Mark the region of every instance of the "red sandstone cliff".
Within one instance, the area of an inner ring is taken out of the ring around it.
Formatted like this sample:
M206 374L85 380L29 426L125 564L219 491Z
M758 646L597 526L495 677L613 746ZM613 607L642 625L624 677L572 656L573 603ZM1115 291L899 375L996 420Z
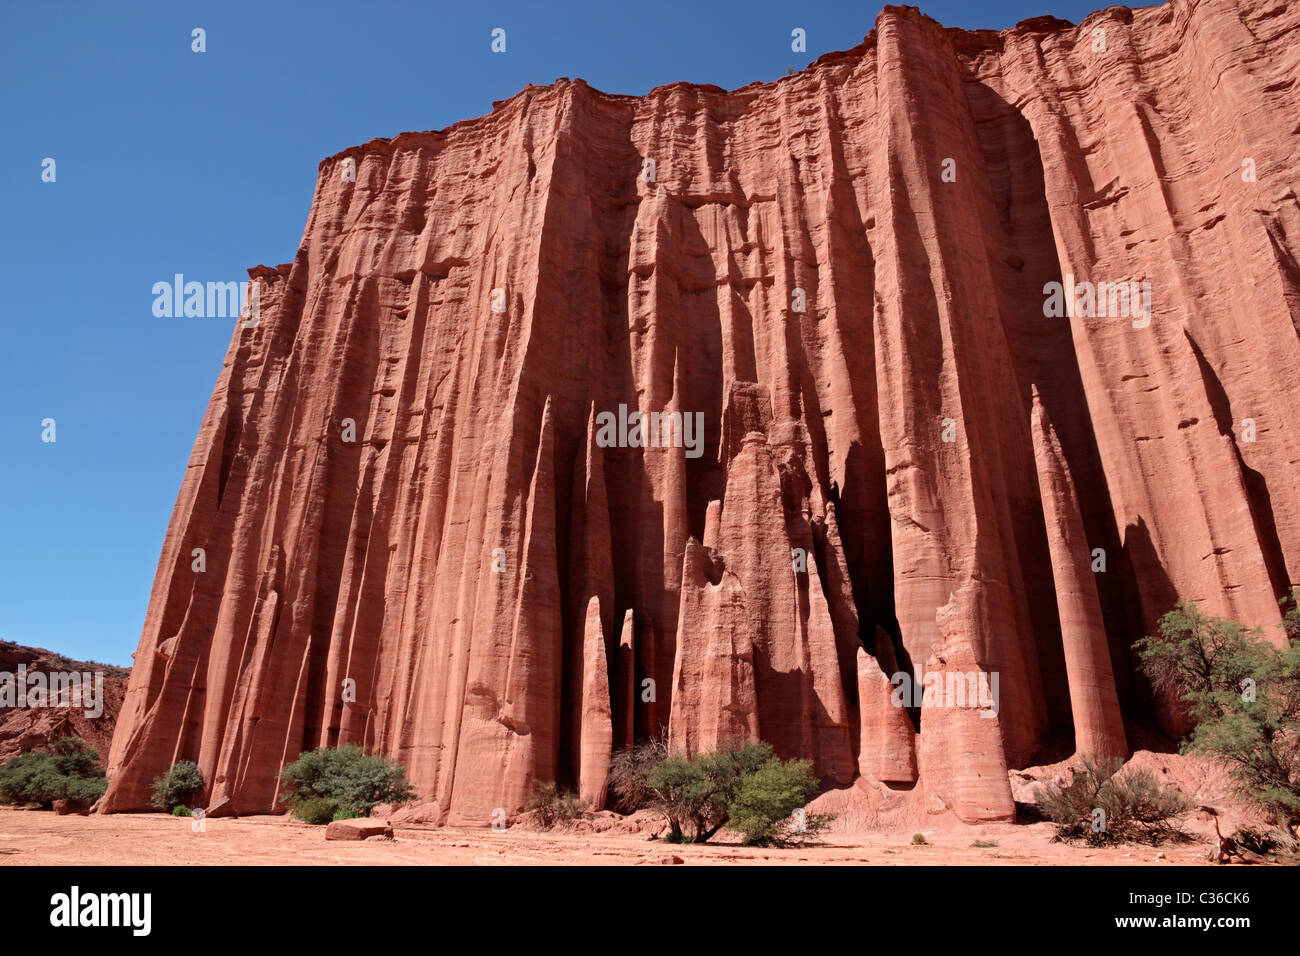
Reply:
M731 91L676 83L639 98L603 94L576 80L528 88L480 119L358 146L323 162L304 239L292 265L251 270L262 285L260 323L236 331L174 510L111 758L106 810L144 807L150 780L181 756L199 760L215 803L250 812L275 807L277 771L305 748L356 742L402 760L441 821L485 824L495 808L517 809L535 780L557 779L599 800L611 749L663 727L684 748L766 738L783 754L809 756L830 785L861 775L921 789L965 820L1002 820L1015 813L1006 773L1052 747L1125 752L1125 720L1177 722L1134 678L1126 647L1180 597L1276 632L1278 599L1300 576L1300 332L1300 129L1296 120L1300 10L1279 0L1178 0L1163 7L1098 11L1077 27L1044 17L1000 33L947 30L910 8L887 7L862 45L779 81ZM703 414L703 449L601 447L598 418L619 408ZM1150 315L1044 315L1049 283L1150 283ZM921 669L970 688L966 707L931 698L896 707L888 674ZM997 708L977 705L996 678Z

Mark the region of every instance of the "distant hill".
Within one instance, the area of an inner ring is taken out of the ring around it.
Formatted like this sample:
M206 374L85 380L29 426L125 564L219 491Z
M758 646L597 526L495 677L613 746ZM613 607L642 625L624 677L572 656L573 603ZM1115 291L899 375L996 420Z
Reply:
M130 672L129 668L92 662L76 661L51 651L0 640L0 675L17 675L20 665L25 665L27 674L38 672L43 674L72 672L102 675L103 698L101 715L94 718L87 717L81 706L0 706L0 760L6 760L20 753L40 748L62 736L73 735L81 737L99 751L101 759L106 762L116 720L122 705Z

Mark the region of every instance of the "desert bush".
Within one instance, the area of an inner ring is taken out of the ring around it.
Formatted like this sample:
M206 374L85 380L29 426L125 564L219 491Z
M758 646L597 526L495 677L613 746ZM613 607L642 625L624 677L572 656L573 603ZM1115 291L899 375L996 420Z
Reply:
M339 807L334 810L331 820L335 821L360 818L362 815L347 807Z
M1296 837L1282 828L1259 827L1244 825L1237 828L1231 835L1231 839L1235 845L1262 856L1277 855L1292 863L1298 849Z
M831 822L825 815L796 814L816 794L818 781L811 773L811 761L802 759L783 762L773 757L741 776L730 805L728 827L742 835L746 845L780 845L812 839Z
M1266 641L1260 632L1232 621L1205 615L1191 602L1181 602L1159 620L1159 634L1141 639L1134 646L1143 672L1157 691L1168 693L1185 704L1195 727L1182 746L1182 752L1208 755L1226 766L1237 793L1264 810L1272 820L1286 824L1300 823L1300 613L1293 593L1283 602L1286 645L1278 648Z
M43 751L34 751L16 756L6 762L0 770L0 797L7 803L51 805L54 799L64 799L67 781L58 771L51 754Z
M796 813L817 790L817 781L811 774L809 761L780 762L770 745L762 742L723 752L687 756L670 753L663 733L614 755L610 777L610 793L614 807L626 813L648 807L663 813L669 824L668 842L706 842L724 826L741 834L747 844L781 846L817 840L834 817Z
M547 829L560 825L565 825L581 817L587 808L587 804L573 794L560 791L554 782L538 783L524 806L524 812L533 812L539 825Z
M0 801L8 803L35 803L47 808L57 799L97 800L106 789L106 777L97 752L78 737L63 737L50 744L48 750L37 750L16 756L0 766Z
M650 774L668 755L666 736L662 732L628 749L622 750L614 754L609 779L609 788L612 805L623 812L631 813L647 805L650 798L648 783Z
M171 810L173 817L192 817L192 812L190 808L184 805L177 805Z
M781 847L797 847L821 842L824 833L835 819L835 814L809 814L800 807L789 816L776 822L772 839L766 845Z
M1044 815L1056 825L1058 840L1083 840L1094 845L1128 842L1158 843L1181 835L1176 819L1193 808L1191 803L1177 788L1165 787L1148 772L1137 769L1121 770L1123 762L1117 758L1085 758L1081 769L1073 769L1071 782L1064 786L1055 783L1034 788L1035 798Z
M88 801L92 803L100 798L106 790L107 779L102 777L67 777L63 797L67 799Z
M169 813L177 805L188 805L191 800L203 791L204 783L198 764L191 760L181 760L176 763L165 773L155 779L151 799L152 806Z
M349 745L338 749L322 748L301 754L297 760L283 769L280 775L291 803L312 798L323 798L331 802L335 808L347 808L359 816L368 816L372 808L382 803L400 804L414 799L416 793L407 780L405 768L395 761L376 755L367 754L359 745Z
M333 801L325 797L305 797L291 800L290 807L292 814L302 822L313 825L324 825L333 821L337 812L341 809L335 805Z
M914 833L911 839L911 843L914 845L928 845L928 839L921 833Z
M710 830L713 814L710 803L714 789L701 766L690 758L675 755L665 759L654 767L647 780L647 799L650 805L664 813L670 828L668 840L681 843L683 837L690 836L704 842L709 834L721 826L721 820Z
M100 762L98 751L91 747L81 737L67 736L58 739L49 745L49 752L53 755L57 769L64 776L81 779L93 779L105 777L105 772Z
M769 743L759 743L724 752L699 754L692 757L673 755L661 760L647 775L647 804L663 812L670 826L669 841L705 843L725 825L739 832L746 843L776 845L809 839L825 828L831 818L820 815L796 820L791 817L818 787L807 761L780 762Z
M747 746L738 750L714 754L699 754L692 757L677 755L669 756L653 768L646 782L651 805L663 812L674 837L690 836L694 842L704 843L729 820L731 801L744 771L755 769L772 756L771 746L766 743Z

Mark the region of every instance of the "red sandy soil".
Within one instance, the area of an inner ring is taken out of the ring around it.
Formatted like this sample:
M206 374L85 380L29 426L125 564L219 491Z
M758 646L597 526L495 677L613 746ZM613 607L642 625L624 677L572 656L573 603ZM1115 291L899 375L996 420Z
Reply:
M1134 846L1101 849L1052 842L1051 825L991 825L925 833L931 845L911 845L911 833L834 834L824 845L782 850L720 845L671 845L633 835L448 828L395 827L393 841L325 842L324 827L309 826L283 816L207 819L205 832L193 832L190 820L156 813L100 816L55 816L52 812L0 808L0 866L39 865L376 865L627 865L668 863L674 856L686 864L779 865L1080 865L1125 866L1187 864L1205 865L1209 844L1202 841L1158 847ZM973 847L975 840L997 844L991 847Z

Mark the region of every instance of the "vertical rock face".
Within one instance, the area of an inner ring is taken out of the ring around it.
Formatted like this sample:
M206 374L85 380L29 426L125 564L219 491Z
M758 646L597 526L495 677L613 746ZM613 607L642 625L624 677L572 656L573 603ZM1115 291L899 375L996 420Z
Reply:
M1091 555L1076 502L1076 492L1057 438L1035 388L1033 392L1032 422L1035 455L1059 613L1064 657L1077 747L1080 754L1125 758L1129 755L1106 638L1104 622L1091 565Z
M674 704L668 728L668 742L671 749L689 752L711 751L740 747L761 740L755 686L755 664L744 590L734 573L719 567L692 538L687 544L683 577L683 593L672 688Z
M237 327L175 506L111 756L105 810L145 808L152 779L181 757L199 760L212 801L244 813L276 808L278 770L305 749L355 743L400 760L439 820L477 825L518 808L536 782L555 780L599 803L611 749L664 729L684 749L766 739L783 755L809 757L828 786L862 775L922 789L966 820L1004 819L1014 812L1005 772L1050 747L1122 753L1125 720L1178 720L1135 679L1127 647L1180 597L1278 635L1278 599L1300 576L1300 378L1296 91L1300 10L1267 0L1181 0L1137 11L1108 7L1077 26L1042 18L999 33L947 30L910 8L887 7L862 45L779 81L731 91L676 83L639 98L601 94L580 81L528 88L480 119L358 146L323 162L307 227L293 264L250 271L260 288L259 321Z
M593 597L588 607L584 637L580 720L578 730L578 792L580 797L593 807L603 806L608 783L614 739L605 640L602 624L599 599Z
M859 774L890 783L915 783L917 776L914 729L906 708L894 704L893 698L895 688L877 660L860 647L858 651L857 669L860 728L858 763Z

